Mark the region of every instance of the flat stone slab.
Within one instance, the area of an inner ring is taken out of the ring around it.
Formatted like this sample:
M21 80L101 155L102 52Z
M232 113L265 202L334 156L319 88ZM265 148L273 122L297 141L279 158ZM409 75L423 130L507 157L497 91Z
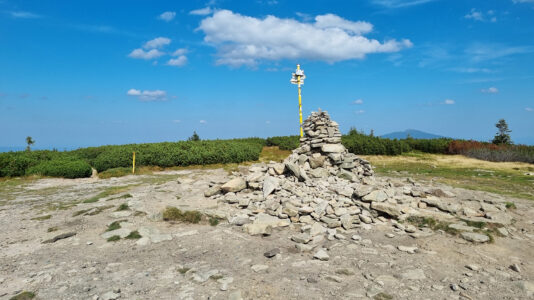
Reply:
M102 238L107 239L111 237L116 235L122 237L120 238L124 238L127 236L131 233L131 230L127 228L119 228L119 229L108 231L102 234L101 235Z
M400 274L401 278L409 280L422 280L426 279L426 275L425 275L423 270L421 269L412 269L405 271L406 272Z
M487 235L471 232L462 232L461 235L462 238L468 241L476 243L484 243L489 241L489 237Z

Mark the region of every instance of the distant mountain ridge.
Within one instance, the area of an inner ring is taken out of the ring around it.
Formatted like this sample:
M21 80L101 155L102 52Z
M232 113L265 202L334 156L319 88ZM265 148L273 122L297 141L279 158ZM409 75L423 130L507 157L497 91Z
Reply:
M413 129L408 129L404 131L403 131L388 133L390 134L385 134L381 136L382 138L395 139L404 139L408 137L409 136L415 139L433 139L446 138L446 137Z

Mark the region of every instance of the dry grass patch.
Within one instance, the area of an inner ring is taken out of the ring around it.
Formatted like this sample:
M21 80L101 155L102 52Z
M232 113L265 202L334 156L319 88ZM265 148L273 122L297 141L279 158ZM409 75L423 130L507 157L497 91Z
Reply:
M509 196L534 200L534 176L525 175L528 170L534 166L530 164L515 162L492 162L479 160L459 155L442 155L419 153L408 153L400 156L361 156L371 162L378 174L396 177L412 177L419 180L431 180L456 187L489 192Z

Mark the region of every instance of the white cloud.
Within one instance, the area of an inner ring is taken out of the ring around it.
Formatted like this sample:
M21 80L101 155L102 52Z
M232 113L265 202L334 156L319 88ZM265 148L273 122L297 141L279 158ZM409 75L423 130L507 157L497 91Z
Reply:
M187 57L184 55L180 55L179 57L168 60L167 65L174 66L179 66L177 67L184 66L187 62Z
M176 12L171 11L167 11L158 16L158 19L160 19L164 21L169 22L175 18L176 14Z
M164 53L156 49L151 49L153 50L146 51L140 48L133 50L128 56L132 58L149 60L150 59L156 58L161 56L165 54Z
M494 94L499 92L499 90L495 87L490 87L487 89L482 89L481 92L484 93L492 93Z
M322 29L331 28L337 28L345 31L351 33L358 35L371 32L373 28L373 25L367 22L359 21L354 22L342 18L336 15L332 14L327 14L325 15L320 15L315 17L315 26L318 28L324 28Z
M378 5L383 6L387 8L393 9L394 8L400 8L414 6L424 4L435 1L436 0L372 0L372 3Z
M143 46L146 49L153 49L160 48L171 43L171 41L169 38L163 37L158 37L145 43Z
M200 124L205 124L208 122L205 120L200 120L200 122L199 120Z
M525 110L529 112L533 112L534 110L534 109L530 107L526 107Z
M463 17L467 19L472 19L472 20L484 22L484 21L488 20L492 22L496 22L497 18L493 15L496 13L492 10L488 10L486 14L482 13L484 12L478 11L474 8L472 8L470 12L466 15Z
M264 123L268 124L272 123L268 120Z
M40 18L41 16L37 14L29 12L21 11L12 11L8 13L14 18L20 18L27 19Z
M356 99L358 100L354 100L353 103L354 104L359 104L357 105L362 104L363 104L363 100L361 99Z
M181 120L172 120L173 123L181 123Z
M303 59L318 60L330 63L353 59L363 59L367 54L374 53L396 52L413 45L407 38L401 41L393 40L387 40L382 43L374 39L368 39L360 34L371 31L372 25L366 22L353 22L334 15L327 15L317 16L314 23L300 22L294 19L282 19L271 15L262 19L241 15L228 10L221 10L202 20L198 29L205 33L204 41L218 48L218 57L217 64L224 64L237 67L244 65L255 66L260 60Z
M211 14L215 11L213 9L209 7L204 7L206 8L198 9L194 10L189 12L189 14L194 15L202 15L202 16Z
M493 73L494 71L490 70L492 69L484 68L477 68L470 67L466 68L452 68L449 70L462 73Z
M141 101L145 102L156 101L165 101L167 100L167 96L166 91L160 90L145 90L143 91L135 89L131 89L127 91L127 95L136 97Z
M307 22L311 21L312 19L313 21L313 17L310 15L306 13L298 12L295 13L295 14L304 21Z
M358 110L354 112L357 114L362 114L366 112L363 110Z
M485 61L490 60L494 60L514 55L534 52L534 46L508 46L500 44L489 44L475 43L466 49L466 54L470 57L472 61L477 62Z
M178 49L172 53L172 56L180 56L185 54L189 51L185 48L182 48Z
M467 19L472 19L478 21L483 21L484 19L483 14L479 11L475 11L477 10L473 8L470 13L464 16Z
M455 104L455 100L449 99L447 99L442 103L447 105L451 105Z

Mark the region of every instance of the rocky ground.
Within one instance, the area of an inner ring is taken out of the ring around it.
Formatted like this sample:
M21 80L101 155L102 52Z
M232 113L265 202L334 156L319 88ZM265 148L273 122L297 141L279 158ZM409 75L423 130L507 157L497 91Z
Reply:
M376 177L372 185L384 188L385 197L410 198L408 208L451 216L447 224L436 218L438 224L411 224L407 218L378 213L371 206L384 195L377 191L365 200L353 194L344 196L352 201L344 215L352 216L350 224L330 224L330 220L314 214L319 201L309 212L305 201L295 202L290 190L301 183L281 184L266 200L286 197L292 206L281 204L282 209L294 207L299 214L290 217L291 210L274 211L261 205L265 200L261 190L247 189L234 193L203 195L233 178L248 178L251 168L241 168L242 174L228 174L224 169L175 171L107 179L47 179L3 182L0 190L0 299L9 299L25 291L35 293L35 299L357 299L532 299L534 294L534 202L520 199L506 199L501 196L404 179ZM205 216L199 224L163 221L162 212L169 206L198 211ZM459 211L474 204L488 215L488 228L480 229L471 223L460 223L461 214L445 212L449 209ZM346 208L330 202L322 216L336 215L335 209ZM494 240L480 241L468 238L471 231ZM325 193L339 194L336 190L323 187ZM355 194L359 189L347 181ZM342 181L334 181L332 185L341 185ZM444 199L445 207L436 202ZM403 210L402 215L414 212ZM514 203L515 209L505 203Z

